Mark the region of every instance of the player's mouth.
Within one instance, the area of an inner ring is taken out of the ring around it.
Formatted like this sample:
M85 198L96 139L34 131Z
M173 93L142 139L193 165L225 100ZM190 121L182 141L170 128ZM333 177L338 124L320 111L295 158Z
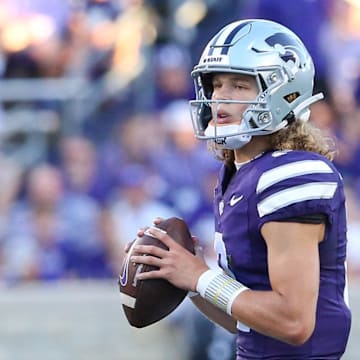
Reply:
M229 113L225 111L221 110L218 110L214 115L214 123L215 121L217 125L231 124L230 123L234 122L233 116Z

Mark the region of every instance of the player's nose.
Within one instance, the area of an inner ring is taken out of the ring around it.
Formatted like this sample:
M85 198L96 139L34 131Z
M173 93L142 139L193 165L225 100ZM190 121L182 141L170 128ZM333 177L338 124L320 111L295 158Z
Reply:
M213 99L216 100L232 100L230 88L226 86L222 86L214 90L213 95Z

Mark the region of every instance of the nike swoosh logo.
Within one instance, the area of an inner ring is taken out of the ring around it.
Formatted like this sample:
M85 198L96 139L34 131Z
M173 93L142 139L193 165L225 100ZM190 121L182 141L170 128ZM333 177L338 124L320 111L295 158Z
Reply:
M122 286L126 286L128 279L128 270L130 259L130 255L135 244L135 240L134 242L130 248L126 257L122 272L119 276L119 284Z
M119 282L121 286L126 286L128 277L128 272L129 260L130 256L128 255L125 260L125 264L124 265L123 270L119 277Z
M240 201L243 199L243 195L238 196L238 197L234 195L233 195L231 199L230 200L230 206L234 206L235 205Z

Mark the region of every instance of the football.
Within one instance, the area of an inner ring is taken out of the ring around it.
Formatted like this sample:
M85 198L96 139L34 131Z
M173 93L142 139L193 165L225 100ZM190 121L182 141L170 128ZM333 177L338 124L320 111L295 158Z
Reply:
M131 263L129 259L133 255L138 254L132 250L136 244L147 245L154 245L167 249L167 247L159 240L145 233L144 237L138 238L134 241L123 262L120 273L119 279L120 297L124 312L129 323L133 326L139 328L145 327L162 319L168 315L177 308L187 295L187 291L174 286L166 280L162 279L153 279L138 281L135 278L136 274L149 271L157 268L149 265ZM181 219L176 217L172 217L161 222L157 227L165 231L178 243L194 254L195 254L193 241L189 230L186 223Z

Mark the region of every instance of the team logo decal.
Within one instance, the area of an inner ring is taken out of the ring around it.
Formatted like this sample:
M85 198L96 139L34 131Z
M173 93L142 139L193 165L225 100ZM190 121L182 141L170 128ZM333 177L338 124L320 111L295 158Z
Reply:
M286 62L291 61L299 67L301 67L305 63L305 59L303 58L302 53L297 50L302 44L295 38L291 37L286 34L281 33L277 33L265 39L265 42L279 51L279 55L281 59L282 59Z
M268 49L256 47L252 47L252 50L258 53L264 53L272 51L276 51L281 59L286 63L290 63L294 65L298 68L302 68L306 63L306 59L303 53L298 50L302 45L299 40L293 37L283 33L276 33L265 39L265 43L270 47Z

